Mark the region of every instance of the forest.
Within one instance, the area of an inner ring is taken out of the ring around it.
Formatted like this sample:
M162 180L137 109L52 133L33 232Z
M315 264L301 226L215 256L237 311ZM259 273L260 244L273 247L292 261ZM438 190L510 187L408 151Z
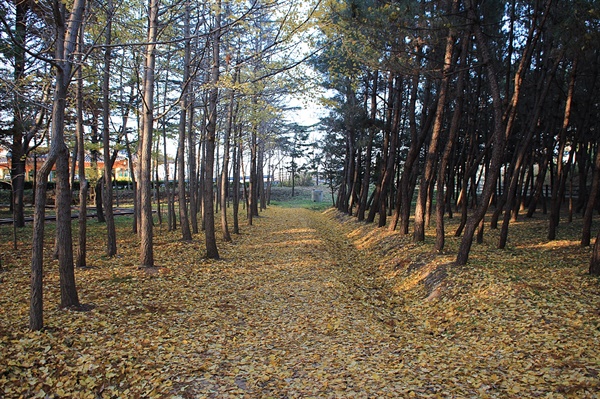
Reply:
M81 298L82 289L75 277L139 294L138 281L184 284L186 295L196 296L184 282L235 275L231 261L247 262L231 247L242 243L250 259L268 249L247 242L246 232L268 243L279 231L271 219L294 224L290 234L313 229L328 231L324 236L305 238L340 254L350 224L365 237L346 238L356 245L372 236L398 243L379 258L412 269L417 259L441 256L446 266L470 273L481 267L481 248L484 243L489 259L512 256L525 239L541 248L550 248L547 261L569 256L560 249L564 240L577 240L573 268L585 258L585 279L568 275L563 283L586 285L586 295L596 291L600 268L600 101L600 4L594 0L511 0L504 3L484 0L210 0L203 2L172 0L38 0L10 0L0 4L0 170L2 174L2 216L10 219L11 229L3 229L3 264L15 262L29 270L19 290L27 290L27 332L48 332L44 314L63 320L49 306L92 313L98 308ZM333 208L319 216L295 210L283 214L271 192L286 185L294 196L304 184L311 184ZM104 277L95 269L105 261L126 265L136 271ZM244 392L265 392L270 379L254 384L236 378L232 384ZM581 390L598 385L597 362L582 373ZM340 321L359 317L347 315L324 322L327 337L340 331ZM365 279L331 261L331 267L346 276L349 286ZM189 312L153 302L139 312ZM186 264L177 278L177 256L187 259L192 248L198 271ZM234 309L224 296L215 306L225 312ZM545 268L528 276L535 280L551 276ZM580 339L593 346L598 339L596 326L593 334ZM49 280L59 288L48 305ZM405 250L406 262L384 255ZM316 123L305 115L306 106L320 115ZM362 254L355 267L370 275ZM93 388L101 398L108 379ZM260 264L277 266L277 253ZM0 378L10 375L13 365L0 372ZM263 280L262 269L247 269ZM157 392L151 390L135 394L145 398ZM134 383L116 389L116 398ZM240 284L251 288L260 284L244 280ZM213 265L226 265L220 277ZM333 272L319 269L328 282ZM537 262L520 252L524 262ZM472 386L461 394L475 395ZM485 386L496 387L493 377Z

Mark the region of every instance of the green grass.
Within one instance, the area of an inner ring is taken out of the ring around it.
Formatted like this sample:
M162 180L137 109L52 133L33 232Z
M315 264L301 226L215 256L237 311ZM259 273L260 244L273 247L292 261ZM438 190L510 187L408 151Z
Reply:
M314 187L296 187L293 198L291 195L291 187L273 187L272 191L270 204L274 206L278 206L286 208L303 208L318 211L324 211L332 206L331 195L328 189L321 187L317 188L323 191L323 201L319 202L314 202L312 199L312 192Z
M275 206L279 206L285 208L305 208L310 210L319 211L323 211L331 207L332 205L331 201L313 202L312 200L303 198L293 198L288 200L275 201L271 201L271 205Z

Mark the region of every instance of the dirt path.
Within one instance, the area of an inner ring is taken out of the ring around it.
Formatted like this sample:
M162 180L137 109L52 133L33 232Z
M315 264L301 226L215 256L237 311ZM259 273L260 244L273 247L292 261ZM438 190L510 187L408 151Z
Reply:
M236 252L248 254L248 262L226 266L219 284L203 287L203 302L219 311L206 327L211 335L210 344L199 356L207 368L203 373L189 373L180 384L187 396L202 395L218 398L231 397L319 398L384 397L397 397L408 388L398 376L401 371L402 356L389 330L377 317L368 304L341 280L338 273L342 267L352 268L353 250L323 222L319 214L311 211L274 208L258 220L256 229L261 235L246 235L236 247Z
M119 256L108 258L104 254L99 226L91 243L97 246L88 262L94 267L75 271L81 303L92 305L90 312L76 312L58 309L60 291L56 264L49 263L45 269L45 331L29 332L27 329L29 272L27 251L3 248L7 266L0 271L0 398L599 398L597 280L581 279L581 272L566 268L552 270L552 284L546 284L545 269L532 270L526 277L512 280L515 270L522 272L521 257L518 265L503 271L501 265L449 271L452 285L440 300L428 301L421 290L411 297L409 289L390 295L380 287L390 283L389 273L398 272L395 256L387 245L404 245L399 256L417 256L424 250L417 246L408 252L409 244L387 243L364 250L369 256L386 256L391 265L380 265L356 249L376 236L362 224L338 222L325 215L303 209L270 208L255 219L255 226L245 226L232 244L219 243L222 260L209 261L201 257L205 249L201 234L193 242L180 242L180 232L169 232L159 226L155 231L155 257L158 268L140 269L137 267L139 245L127 226L119 234ZM417 286L412 277L403 281ZM526 291L525 281L536 290Z

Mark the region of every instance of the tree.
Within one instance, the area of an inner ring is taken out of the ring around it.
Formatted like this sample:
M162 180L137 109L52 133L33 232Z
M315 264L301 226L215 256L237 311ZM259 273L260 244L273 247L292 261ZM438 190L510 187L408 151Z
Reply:
M179 173L178 177L179 197L179 208L180 224L183 241L191 241L192 237L188 215L188 209L186 196L185 151L186 135L188 108L192 106L190 100L190 93L188 89L190 82L190 71L191 49L190 39L185 41L184 60L184 66L182 88L180 103L181 112L180 110L179 132L177 152L178 165ZM190 34L190 10L189 3L186 2L184 14L184 37L189 38Z
M78 237L78 251L76 263L77 267L87 267L87 199L89 184L85 174L85 148L83 111L84 103L83 97L84 86L82 68L77 68L76 97L76 142L78 165L79 187L79 213L78 224L79 228ZM77 60L81 62L81 56L83 45L83 24L79 36L78 52L80 55Z
M468 0L467 9L468 17L473 23L474 34L478 47L478 51L485 66L487 73L487 79L492 99L494 123L493 126L493 141L491 158L483 189L481 202L473 214L468 219L458 252L456 262L459 266L467 263L475 231L477 227L485 215L495 188L496 181L499 174L502 160L504 154L505 134L505 129L502 116L502 104L496 71L487 40L481 28L481 19L477 12L476 5L474 0Z
M156 56L155 50L158 33L158 20L160 0L149 0L147 42L145 52L145 63L143 79L142 125L140 141L140 148L141 152L139 170L139 178L140 224L140 267L153 267L154 265L151 184L152 141L154 124L154 91Z
M291 136L287 138L286 142L284 146L285 151L290 159L289 165L287 169L290 174L290 178L292 189L291 193L292 197L295 195L295 184L297 175L303 168L297 163L305 154L307 142L309 134L306 127L295 124L289 125Z
M221 1L217 0L217 7L212 34L212 64L211 68L208 113L208 122L206 130L205 174L204 197L204 209L206 257L210 259L219 259L219 254L216 242L214 216L214 187L213 183L214 167L214 158L216 134L218 95L220 52L221 20Z
M47 180L51 170L55 163L57 172L56 199L57 236L61 293L61 307L79 307L79 301L75 284L71 227L71 191L69 185L69 154L64 138L64 122L67 93L73 68L73 56L77 42L77 36L82 19L86 0L75 0L71 12L67 14L66 5L57 1L52 3L56 41L55 58L52 62L56 70L54 99L53 100L51 133L52 141L48 157L38 173L38 184L36 188L36 201L34 215L34 227L33 238L30 319L30 330L40 330L43 326L42 272L43 265L44 228Z
M6 30L8 40L2 42L0 53L2 77L8 84L9 92L3 94L9 101L4 102L0 108L8 115L12 115L12 121L3 121L0 131L0 140L10 149L11 167L11 209L13 213L13 222L15 227L25 226L24 209L25 167L27 156L41 143L31 143L34 138L47 128L47 105L51 92L51 84L41 75L47 73L45 60L48 44L43 41L47 40L37 34L43 15L38 15L32 8L32 2L16 0L12 2L6 2L6 9L1 9L3 26ZM14 23L12 31L6 19L7 15L14 15ZM31 74L38 74L41 82L36 78L36 84L32 84ZM5 141L1 135L11 139Z
M107 256L111 257L117 254L116 236L113 207L113 192L111 152L110 141L110 86L112 43L112 21L114 12L114 8L112 0L107 0L106 7L106 24L105 33L104 66L102 86L102 120L103 126L102 135L104 166L103 186L102 195L107 231Z
M425 213L428 189L432 183L434 176L434 169L437 162L438 154L438 147L442 139L442 127L446 105L446 101L448 93L450 74L452 66L454 47L456 32L454 28L450 28L447 36L442 69L442 76L437 103L436 113L431 136L427 152L424 172L421 178L416 207L413 237L414 241L425 241ZM450 14L455 14L458 10L458 0L453 0L449 8ZM441 170L438 174L438 179L442 180L445 170Z
M589 269L589 273L593 275L600 275L600 231L599 229L595 242L591 259Z

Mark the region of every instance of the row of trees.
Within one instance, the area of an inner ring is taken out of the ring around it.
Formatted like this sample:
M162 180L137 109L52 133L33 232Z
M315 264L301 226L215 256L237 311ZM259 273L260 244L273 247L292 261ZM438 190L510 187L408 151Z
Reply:
M135 220L133 228L140 238L140 267L154 267L152 200L152 161L161 146L166 161L168 142L176 142L176 177L171 177L164 161L166 178L178 179L179 196L168 183L169 229L180 229L183 240L192 240L192 234L204 230L207 258L219 259L215 224L215 197L220 199L222 240L231 241L226 211L230 180L233 176L233 233L239 233L240 190L246 190L248 224L265 205L264 170L271 174L279 151L293 151L296 128L285 123L286 96L303 89L305 83L293 74L294 67L301 63L304 51L299 49L314 10L310 5L283 0L241 2L216 0L212 2L149 0L147 4L135 0L116 3L112 0L62 2L58 0L14 0L1 6L2 104L0 120L3 144L10 148L12 160L13 209L15 226L24 226L24 183L26 155L43 143L49 143L49 152L37 175L33 239L30 328L36 330L43 328L43 300L44 227L48 177L54 169L56 181L56 255L60 263L61 307L80 307L74 276L74 266L86 267L86 222L88 190L98 190L107 230L106 252L109 257L118 253L113 211L112 166L120 150L127 153L134 185ZM79 180L79 231L76 257L73 250L71 222L72 184L77 173ZM89 187L84 158L104 159L104 169L96 187ZM249 186L239 187L242 176L249 176ZM222 191L217 197L215 187Z
M399 1L346 0L329 2L322 10L320 29L325 40L334 44L314 60L322 76L325 87L337 94L330 101L333 110L323 122L329 134L323 142L325 163L331 180L339 177L336 208L369 222L375 221L403 234L411 233L414 241L423 241L431 219L435 220L437 251L444 250L445 219L457 211L461 220L455 236L463 236L456 260L458 265L466 264L475 233L481 241L485 215L492 204L491 228L501 227L498 248L506 247L510 224L521 212L530 217L541 208L548 216L547 239L556 239L561 212L568 200L569 221L575 211L583 214L582 246L590 246L592 215L597 208L600 173L600 132L599 85L600 9L595 1L512 0L504 3L474 0ZM600 274L598 243L589 271ZM410 232L411 213L415 219Z

